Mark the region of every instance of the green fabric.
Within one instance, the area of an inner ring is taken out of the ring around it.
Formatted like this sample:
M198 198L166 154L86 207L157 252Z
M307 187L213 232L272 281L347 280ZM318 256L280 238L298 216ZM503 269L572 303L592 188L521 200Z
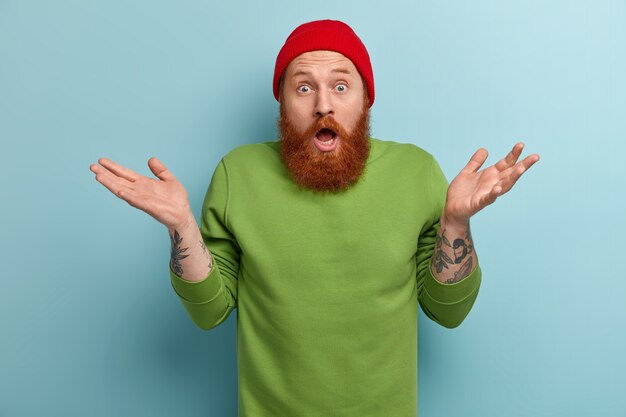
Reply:
M478 294L482 274L478 265L468 277L455 284L442 284L431 275L430 262L448 183L434 158L417 146L370 138L371 149L365 172L357 184L337 196L300 190L290 178L279 157L279 142L275 141L239 146L223 157L216 168L203 203L200 228L205 243L214 256L215 266L204 280L196 283L184 280L170 269L171 283L193 321L204 330L221 324L237 307L238 417L414 417L417 413L417 331L418 303L428 317L447 328L458 326L468 314Z

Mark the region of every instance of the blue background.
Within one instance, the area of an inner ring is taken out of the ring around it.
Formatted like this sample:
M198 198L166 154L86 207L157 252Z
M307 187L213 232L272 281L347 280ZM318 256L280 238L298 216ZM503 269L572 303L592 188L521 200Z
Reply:
M518 139L527 144L524 154L538 152L542 160L523 176L514 189L472 219L472 229L483 272L483 283L476 304L463 324L452 331L419 317L419 417L488 416L626 416L626 312L624 158L626 151L626 1L390 1L367 4L360 1L275 2L125 1L68 0L61 2L2 0L0 4L0 111L3 275L0 303L0 416L174 416L236 416L235 313L217 328L205 333L193 325L170 287L168 269L170 242L164 226L117 198L97 182L88 166L105 156L144 175L151 175L146 162L152 156L158 156L187 188L196 218L213 171L221 156L238 145L276 139L277 104L270 90L275 56L291 30L303 22L327 17L349 22L370 50L378 93L371 113L373 137L417 144L435 155L450 181L480 145L490 151L489 165L506 154Z

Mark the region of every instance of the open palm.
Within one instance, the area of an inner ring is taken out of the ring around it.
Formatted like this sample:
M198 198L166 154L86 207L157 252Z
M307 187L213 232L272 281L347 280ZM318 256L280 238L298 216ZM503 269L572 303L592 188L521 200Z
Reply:
M482 148L476 151L468 163L453 180L448 187L445 211L445 215L447 219L460 222L468 221L470 217L488 205L493 203L497 198L510 190L523 173L539 160L539 155L535 154L530 155L517 163L525 144L520 142L516 144L508 154L494 165L479 171L488 156L488 151Z
M156 157L151 157L148 162L150 169L158 179L151 178L141 175L106 158L101 158L97 161L101 164L90 164L90 170L96 173L96 180L98 181L118 197L124 200L130 205L147 213L161 223L168 227L176 227L184 222L190 210L187 191L176 178Z

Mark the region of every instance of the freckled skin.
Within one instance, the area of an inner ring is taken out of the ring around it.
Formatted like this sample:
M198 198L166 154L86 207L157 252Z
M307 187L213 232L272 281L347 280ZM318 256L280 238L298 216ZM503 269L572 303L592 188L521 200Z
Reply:
M287 67L284 74L284 81L280 90L279 99L284 107L287 116L297 130L302 133L314 123L316 119L327 114L332 114L334 118L350 132L357 123L364 104L364 85L359 72L352 62L342 54L332 51L311 51L297 56ZM332 71L338 69L346 70L348 73ZM307 74L295 74L301 71L309 72Z

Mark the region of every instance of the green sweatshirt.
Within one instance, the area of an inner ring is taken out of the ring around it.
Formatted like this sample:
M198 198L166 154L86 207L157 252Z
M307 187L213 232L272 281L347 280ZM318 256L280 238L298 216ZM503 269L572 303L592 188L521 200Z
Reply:
M335 196L299 189L289 176L279 156L279 141L273 141L239 146L224 156L215 169L203 203L200 227L204 242L214 257L214 269L200 282L188 282L169 269L172 285L192 320L203 330L218 326L237 307L238 417L415 417L417 413L417 333L418 303L429 318L450 329L459 325L469 312L477 296L482 274L478 265L467 278L453 284L440 283L431 275L430 262L448 184L435 158L417 146L370 138L371 148L364 174L353 187Z

